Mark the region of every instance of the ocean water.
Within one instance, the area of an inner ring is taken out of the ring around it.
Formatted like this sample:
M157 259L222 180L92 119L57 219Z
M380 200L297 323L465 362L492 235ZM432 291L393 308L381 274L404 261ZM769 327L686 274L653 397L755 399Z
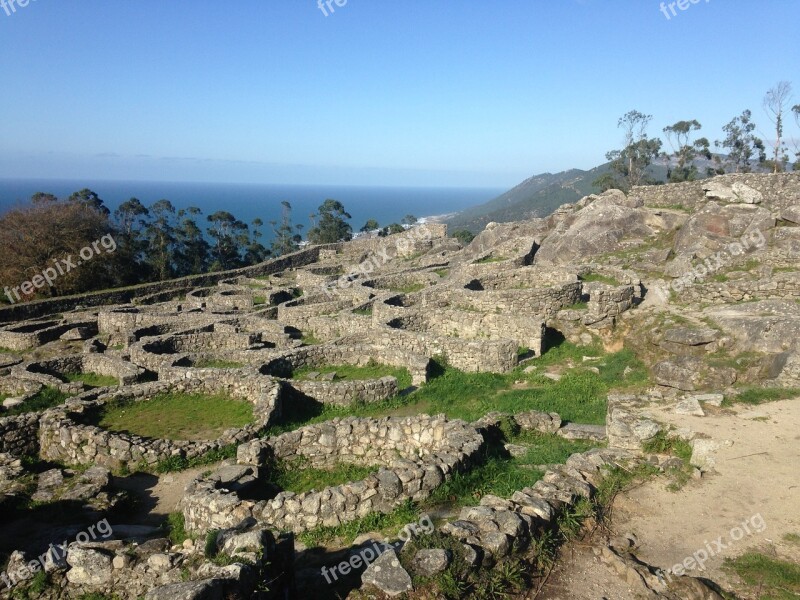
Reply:
M350 223L357 232L369 218L375 219L383 226L399 221L409 213L419 218L452 213L492 199L502 193L504 189L331 186L269 185L168 182L0 179L0 214L14 206L26 203L34 192L46 192L65 198L75 191L87 187L96 192L112 212L124 201L136 196L146 207L161 199L168 199L177 209L195 206L203 211L203 218L219 210L229 211L237 218L249 224L258 217L266 224L262 229L267 239L272 238L269 221L281 219L281 201L288 201L292 207L292 219L295 224L302 223L306 232L310 225L309 217L325 199L332 198L341 202L352 216Z

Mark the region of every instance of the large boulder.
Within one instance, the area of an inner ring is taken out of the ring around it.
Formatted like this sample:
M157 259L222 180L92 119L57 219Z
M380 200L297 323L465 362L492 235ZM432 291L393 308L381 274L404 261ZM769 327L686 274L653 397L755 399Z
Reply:
M728 252L729 256L723 257L726 263L739 256L763 246L766 241L765 232L775 227L776 219L767 209L750 205L721 205L715 202L709 202L702 209L691 215L676 236L674 247L675 261L700 259L704 259L722 251ZM732 246L733 244L742 244L742 249Z
M718 179L710 179L703 187L706 196L709 200L713 200L730 203L759 204L763 201L763 195L758 191L740 182L736 182L732 184L728 184Z
M623 249L625 240L638 241L645 240L655 235L660 228L658 221L649 210L629 206L622 193L617 190L610 190L605 193L595 197L583 208L561 220L541 244L535 259L536 264L567 264L587 259L598 255Z

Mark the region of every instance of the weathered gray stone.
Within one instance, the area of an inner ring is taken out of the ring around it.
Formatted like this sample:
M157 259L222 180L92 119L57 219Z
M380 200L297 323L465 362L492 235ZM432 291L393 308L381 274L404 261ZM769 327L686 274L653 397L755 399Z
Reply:
M89 585L96 586L109 583L113 577L112 555L102 550L83 547L79 545L72 545L68 550L66 560L71 567L67 574L67 579L70 583L78 585Z
M214 579L171 584L153 589L146 594L145 600L223 600L224 587L222 580Z
M413 590L413 586L411 578L407 571L402 567L395 551L391 549L386 551L365 570L361 577L362 583L376 587L384 593L393 597L404 593Z
M416 574L425 577L430 577L442 572L448 567L452 558L449 551L444 549L422 549L417 551L412 561L412 567Z
M700 405L699 401L695 398L689 397L682 400L675 406L674 410L675 414L705 417L705 413Z

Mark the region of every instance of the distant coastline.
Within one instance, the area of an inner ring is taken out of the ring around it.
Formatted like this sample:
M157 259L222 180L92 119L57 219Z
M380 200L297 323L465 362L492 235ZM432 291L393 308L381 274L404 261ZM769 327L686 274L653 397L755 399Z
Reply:
M428 221L440 221L448 216L472 206L491 200L505 190L488 188L448 188L270 185L199 183L184 183L66 180L0 179L0 215L17 204L27 202L32 194L41 191L64 197L84 187L94 189L112 212L123 202L132 197L138 198L147 206L164 197L178 209L196 205L206 216L220 210L228 211L247 224L259 217L265 224L264 228L269 238L269 221L281 219L281 201L291 202L293 223L302 223L307 231L310 225L310 216L327 197L341 201L352 217L350 221L354 231L358 231L368 219L376 219L382 227L401 220L409 214Z

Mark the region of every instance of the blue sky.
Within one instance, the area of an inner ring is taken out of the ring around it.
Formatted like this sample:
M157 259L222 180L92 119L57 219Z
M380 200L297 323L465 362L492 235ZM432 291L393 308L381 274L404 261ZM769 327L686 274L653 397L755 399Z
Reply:
M32 0L9 16L0 7L0 86L3 108L0 117L0 177L382 185L510 186L535 173L596 166L622 141L616 119L632 108L654 115L652 134L680 119L698 119L711 140L721 137L721 126L748 107L763 130L769 130L760 102L766 90L782 79L795 83L795 102L800 101L800 3L795 0L702 0L667 20L655 0L505 0L501 3L455 0L349 0L326 18L314 0L138 0Z

